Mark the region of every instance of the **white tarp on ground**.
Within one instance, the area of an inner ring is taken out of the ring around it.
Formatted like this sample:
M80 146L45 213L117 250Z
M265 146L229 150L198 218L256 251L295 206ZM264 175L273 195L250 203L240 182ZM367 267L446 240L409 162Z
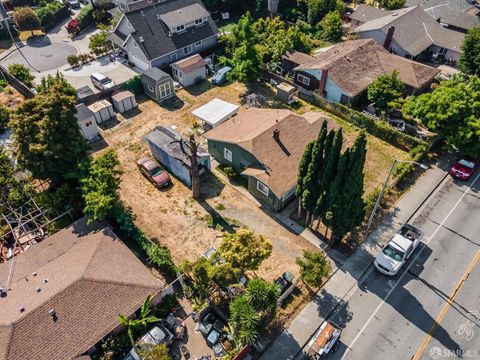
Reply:
M239 110L239 106L237 105L226 102L217 98L215 98L206 104L193 111L192 114L198 119L204 123L208 124L213 128L219 125L236 114Z

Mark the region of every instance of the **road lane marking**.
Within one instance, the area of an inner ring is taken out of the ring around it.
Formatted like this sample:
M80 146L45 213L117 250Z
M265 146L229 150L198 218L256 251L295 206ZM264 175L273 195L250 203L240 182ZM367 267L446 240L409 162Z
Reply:
M415 354L412 358L412 360L417 360L421 357L424 352L426 347L430 341L441 322L444 316L445 316L451 305L454 301L460 290L463 286L466 280L480 259L480 250L478 250L475 256L469 264L463 275L446 303L444 305L435 319L434 323L429 331L418 348Z
M346 350L342 357L342 360L346 358L345 357L351 350L362 334L376 315L377 313L391 295L396 289L410 269L417 260L427 246L422 246L415 256L408 265L407 267L395 284L388 292L371 315L350 344L348 345ZM450 210L442 221L437 227L433 233L430 237L426 239L425 244L426 245L430 244L429 243L443 226L444 224L462 201L471 189L471 188L476 182L480 178L480 174L478 174L469 186L458 200Z

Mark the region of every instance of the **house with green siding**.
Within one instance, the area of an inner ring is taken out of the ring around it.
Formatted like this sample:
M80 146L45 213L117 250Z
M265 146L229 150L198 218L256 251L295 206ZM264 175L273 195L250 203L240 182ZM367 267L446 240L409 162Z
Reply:
M206 133L209 153L221 164L232 167L239 174L247 178L249 192L265 205L276 211L280 210L294 198L297 176L297 169L307 143L316 138L324 119L329 122L330 127L335 125L334 121L327 118L325 114L320 112L309 112L300 116L288 110L280 109L269 109L249 108Z

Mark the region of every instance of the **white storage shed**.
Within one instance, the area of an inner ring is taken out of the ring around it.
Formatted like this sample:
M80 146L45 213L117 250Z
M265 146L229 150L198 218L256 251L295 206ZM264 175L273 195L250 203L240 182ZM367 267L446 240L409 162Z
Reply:
M112 96L112 100L114 108L118 111L118 112L123 113L130 110L135 108L138 106L136 100L135 96L132 92L128 91L122 91Z
M236 114L239 110L239 106L222 100L217 98L215 98L206 104L193 111L192 113L196 118L200 120L206 129L214 128L227 120Z
M87 107L93 112L97 124L99 124L106 121L111 119L115 115L114 112L112 104L107 100L104 99L96 102Z
M77 116L77 122L80 128L82 134L84 138L88 141L94 139L98 134L98 128L96 123L94 114L85 104L81 103L81 104L76 105L77 113L76 118Z

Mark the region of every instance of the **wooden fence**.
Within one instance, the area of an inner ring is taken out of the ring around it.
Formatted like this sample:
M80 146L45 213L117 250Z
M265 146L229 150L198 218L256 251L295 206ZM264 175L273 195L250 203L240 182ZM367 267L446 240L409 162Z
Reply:
M5 79L6 79L8 83L18 91L24 96L27 98L32 98L36 95L35 94L32 89L31 89L26 85L11 74L9 73L7 69L0 65L0 72Z

